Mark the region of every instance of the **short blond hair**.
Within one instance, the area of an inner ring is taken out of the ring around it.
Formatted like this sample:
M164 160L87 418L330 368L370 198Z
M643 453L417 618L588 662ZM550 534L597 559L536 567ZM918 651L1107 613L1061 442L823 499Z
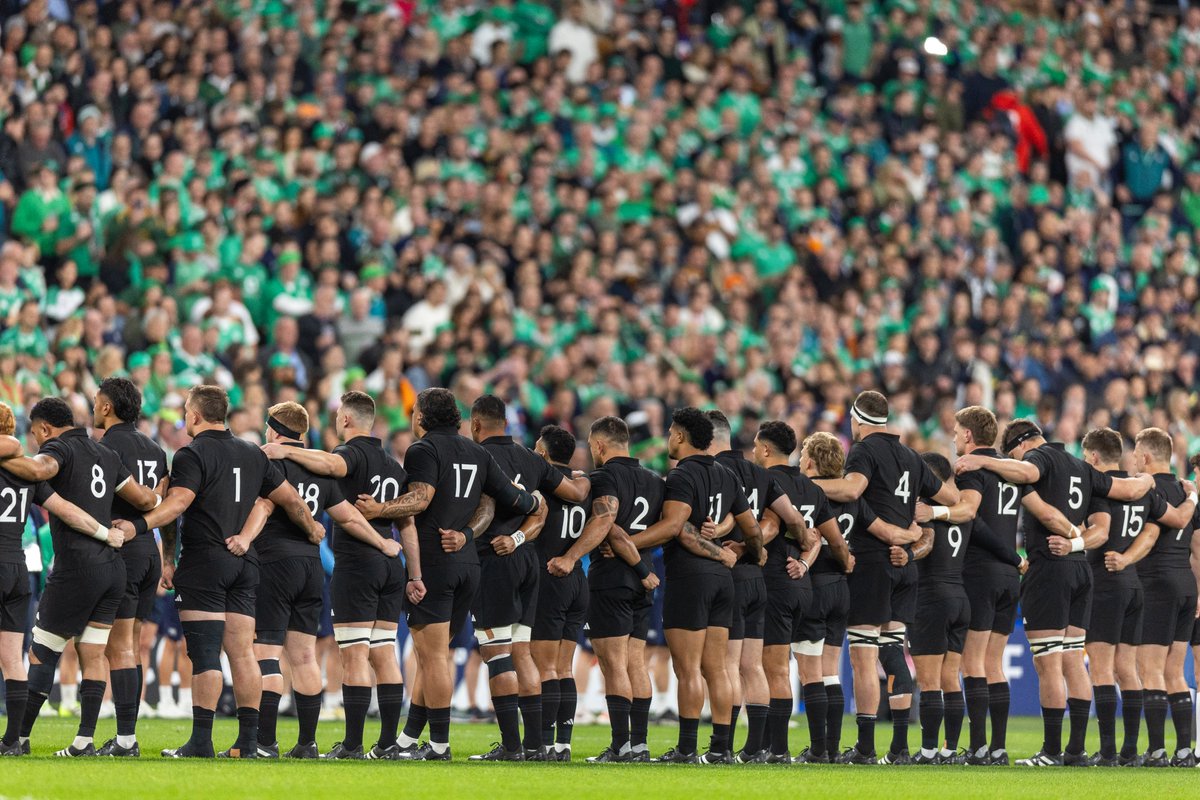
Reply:
M981 447L994 447L998 434L998 426L996 418L993 412L981 406L969 406L958 411L955 415L956 422L964 429L971 433L975 444Z
M16 427L15 416L13 411L7 403L0 402L0 435L14 435Z
M807 455L813 462L819 477L826 478L837 478L842 476L845 462L845 452L839 439L831 433L825 432L815 432L808 437L803 444L803 448Z
M268 411L270 417L276 420L297 433L304 434L308 432L310 426L308 413L304 406L294 401L286 401L271 406Z
M1169 433L1159 428L1152 427L1145 429L1138 434L1135 441L1136 445L1141 447L1158 462L1170 462L1173 451L1173 443Z

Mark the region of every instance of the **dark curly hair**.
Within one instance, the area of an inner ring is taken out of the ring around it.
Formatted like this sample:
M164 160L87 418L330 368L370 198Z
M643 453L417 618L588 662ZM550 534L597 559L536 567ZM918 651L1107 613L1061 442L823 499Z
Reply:
M477 398L472 405L471 418L497 425L505 425L507 421L506 405L498 396L486 394Z
M141 413L142 397L139 389L131 380L121 377L111 377L104 380L99 386L98 393L103 395L110 401L114 413L121 421L131 423L137 421Z
M770 445L772 449L782 456L789 456L797 447L797 438L795 432L788 423L778 420L772 420L761 424L756 438Z
M556 425L547 425L541 429L539 437L545 444L545 448L552 462L560 464L565 464L569 463L575 452L577 444L575 437L565 429Z
M447 388L430 388L422 391L418 396L416 402L416 407L421 413L425 429L430 430L447 427L456 428L461 424L461 417L455 397Z
M74 415L68 403L60 397L46 397L36 403L29 412L29 422L43 421L55 428L70 428L75 426Z
M943 482L948 480L951 475L951 466L949 460L944 456L938 453L930 452L921 455L922 460L926 463L937 478Z
M705 413L694 407L687 407L676 410L672 416L672 424L686 432L690 444L697 449L702 451L707 449L711 444L713 437L713 423Z

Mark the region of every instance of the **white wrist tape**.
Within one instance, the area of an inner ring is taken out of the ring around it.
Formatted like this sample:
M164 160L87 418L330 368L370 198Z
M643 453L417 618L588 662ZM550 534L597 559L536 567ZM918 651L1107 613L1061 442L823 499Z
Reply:
M1197 492L1192 492L1187 496L1187 500L1193 503L1193 505L1200 505L1200 499Z
M1079 537L1071 540L1071 552L1079 552L1085 550L1085 542L1083 538Z
M515 546L520 547L526 540L526 534L521 530L517 530L512 536Z
M1082 537L1082 531L1077 527L1079 526L1072 525L1069 538L1076 539Z
M934 506L932 509L933 520L949 520L950 516L950 509L945 506Z
M93 538L103 542L107 542L109 537L109 529L105 526L98 523L96 530L91 534Z
M155 501L154 508L157 508L162 503L163 499L161 495L155 494Z

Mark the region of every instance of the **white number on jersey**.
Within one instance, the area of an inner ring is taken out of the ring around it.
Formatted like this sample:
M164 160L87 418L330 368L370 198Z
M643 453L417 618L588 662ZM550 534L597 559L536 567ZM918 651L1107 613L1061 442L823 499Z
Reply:
M1069 491L1068 503L1071 509L1079 509L1083 506L1082 478L1078 476L1071 476L1069 483Z
M24 487L18 491L10 487L6 487L0 493L0 501L9 500L8 505L0 516L0 522L12 523L21 522L26 519L29 489ZM18 495L19 497L20 508L19 517L13 514L18 504Z
M759 490L756 486L748 495L747 498L752 511L756 519L760 518L759 497Z
M457 463L453 465L455 476L455 498L469 498L478 469L477 464L459 464ZM464 473L468 473L465 488L463 486L462 478ZM518 474L518 483L520 477Z
M106 492L106 484L102 467L98 464L93 464L91 472L92 474L92 480L90 486L91 491L94 497L100 499L104 497Z
M796 510L803 516L806 526L810 529L816 528L813 515L815 511L815 505L802 505Z
M576 539L580 536L584 527L586 516L586 512L582 506L570 506L565 508L565 512L563 516L562 523L561 538L565 539L569 538Z
M234 467L232 471L235 481L235 493L234 502L241 502L241 467Z
M400 487L398 481L392 477L381 478L381 476L376 475L371 477L370 483L373 488L371 494L374 499L381 503L386 503L399 497L400 491Z
M902 473L897 486L894 492L894 495L901 498L907 505L911 496L910 485L910 474L907 470Z
M314 483L301 483L296 486L297 492L305 504L309 506L311 514L315 517L318 511L319 501L319 486Z
M850 513L844 513L837 518L841 529L842 534L846 541L850 541L851 532L855 524L855 519ZM828 542L822 538L822 545L828 545Z
M157 486L159 481L156 474L157 464L155 461L150 461L138 460L139 483L146 486L153 487Z
M714 496L710 497L709 516L714 522L718 523L723 519L722 515L723 493L719 493Z
M961 529L957 526L952 526L947 529L947 539L948 543L953 549L953 557L957 558L959 554L963 538Z
M634 509L640 509L640 514L632 521L629 527L630 531L644 531L648 527L645 521L649 513L649 506L647 498L638 496L634 501Z
M1124 521L1122 533L1123 537L1133 538L1138 536L1144 527L1145 520L1142 515L1143 510L1143 506L1124 505Z
M1020 495L1020 491L1017 486L1003 482L998 483L998 514L1004 516L1016 516L1018 512L1017 503Z

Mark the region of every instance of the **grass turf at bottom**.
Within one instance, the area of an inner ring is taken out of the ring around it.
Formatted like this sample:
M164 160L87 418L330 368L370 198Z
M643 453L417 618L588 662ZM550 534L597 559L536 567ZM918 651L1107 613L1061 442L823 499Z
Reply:
M668 798L710 795L770 797L799 792L806 797L955 798L1037 797L1084 798L1134 796L1196 796L1200 791L1200 769L1051 769L958 767L744 766L588 765L584 759L601 751L609 741L605 726L578 726L574 732L572 764L477 764L464 761L471 754L486 752L498 735L494 725L453 724L450 732L454 763L243 761L172 761L159 758L159 750L184 743L190 731L190 721L140 720L141 759L57 759L51 753L72 741L77 723L74 719L42 718L34 729L32 757L0 759L0 798L86 798L98 800L252 797L264 800L369 797L381 791L404 792L407 796L512 798L563 797L579 800L643 797ZM1010 720L1009 749L1012 758L1027 756L1040 748L1041 725L1035 717ZM676 743L674 725L651 727L650 750L656 755ZM217 750L230 745L236 736L236 720L220 719L213 736ZM341 723L329 722L320 725L318 742L325 751L341 736ZM281 750L291 746L296 732L294 719L280 719ZM800 725L791 731L793 754L807 743L807 729L799 716ZM876 732L880 754L891 738L891 726L882 723ZM114 721L101 719L96 745L112 734ZM845 745L853 743L854 720L848 716L842 732ZM378 733L377 721L368 720L367 740ZM919 728L910 727L910 746L918 745ZM744 723L737 737L739 745L745 738ZM1088 745L1097 744L1093 725ZM702 750L708 728L701 726Z

